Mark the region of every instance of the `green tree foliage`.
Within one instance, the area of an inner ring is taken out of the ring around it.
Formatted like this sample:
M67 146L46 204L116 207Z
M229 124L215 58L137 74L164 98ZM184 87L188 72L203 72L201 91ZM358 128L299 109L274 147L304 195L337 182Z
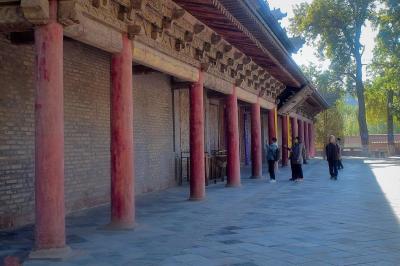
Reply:
M343 136L344 128L342 113L335 104L334 106L323 112L318 114L316 117L315 129L316 135L316 144L319 149L323 148L326 144L330 135Z
M387 95L389 91L393 91L393 102L391 108L392 114L400 118L400 37L400 1L390 0L382 0L383 6L379 11L375 18L374 23L379 32L376 41L376 45L374 49L374 57L371 69L374 76L373 82L369 87L369 92L371 96L380 95ZM371 107L376 107L376 104L370 103ZM377 107L373 110L377 112ZM386 104L380 107L386 107ZM374 97L370 97L372 101Z
M378 76L373 79L371 83L367 84L366 89L366 101L367 119L369 127L370 134L379 134L388 133L388 107L388 97L391 91L387 88L393 88L393 86L387 86L392 83L386 80L387 76ZM400 133L400 119L399 113L396 113L396 109L400 104L400 97L393 97L393 104L391 110L390 110L395 117L393 123L393 129L395 133Z
M345 100L341 100L341 101L337 103L337 108L342 115L343 123L343 136L357 136L359 132L359 129L358 124L353 121L357 121L358 108L356 105L352 105L345 102Z
M368 113L367 114L368 121L372 124L379 127L378 129L388 134L388 141L390 153L394 150L394 132L398 130L400 114L400 1L388 0L381 0L382 4L382 8L378 11L374 21L375 26L379 31L376 41L376 45L374 49L374 59L371 68L374 78L371 84L367 88L367 92L366 96ZM382 121L386 121L386 131L382 125Z
M341 80L346 84L348 90L354 90L357 96L358 102L358 121L363 147L367 150L368 140L368 129L366 121L365 107L364 84L362 78L363 69L362 66L362 56L364 48L360 42L361 33L365 22L373 16L374 0L314 0L310 3L304 3L297 5L294 11L295 16L291 21L291 32L295 35L299 35L305 38L308 42L317 46L321 57L330 59L331 63L331 69L337 76Z
M323 71L319 69L316 65L312 64L306 66L301 66L304 73L313 84L317 87L319 92L324 98L330 106L335 105L336 101L341 98L345 91L344 85L342 81L338 79L334 72L327 70Z
M304 73L318 89L319 93L325 98L331 107L327 110L317 115L315 124L317 147L321 148L326 144L328 135L343 136L344 128L344 124L342 112L339 108L342 96L344 92L342 82L338 80L332 71L328 70L322 71L316 66L312 64L308 66L301 66Z

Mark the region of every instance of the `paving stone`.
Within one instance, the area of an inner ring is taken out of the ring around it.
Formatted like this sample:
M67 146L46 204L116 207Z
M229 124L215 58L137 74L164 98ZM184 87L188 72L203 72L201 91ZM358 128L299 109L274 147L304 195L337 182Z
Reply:
M377 160L345 159L345 170L341 171L337 182L329 180L326 162L316 159L304 167L305 181L296 183L289 182L289 169L280 169L277 183L271 184L264 179L258 180L242 178L242 187L237 189L226 189L223 183L207 186L207 199L199 202L187 202L187 187L176 187L164 191L138 196L136 209L137 227L132 231L118 232L99 230L108 221L109 207L105 206L76 213L67 218L67 242L72 249L82 251L80 256L64 261L52 262L25 260L33 244L33 227L29 226L16 231L0 232L0 258L13 254L19 255L26 265L127 265L156 266L205 265L209 266L236 265L260 266L271 265L399 265L400 257L400 178L396 175L400 170L400 159ZM245 167L242 172L242 177L248 177L250 169Z

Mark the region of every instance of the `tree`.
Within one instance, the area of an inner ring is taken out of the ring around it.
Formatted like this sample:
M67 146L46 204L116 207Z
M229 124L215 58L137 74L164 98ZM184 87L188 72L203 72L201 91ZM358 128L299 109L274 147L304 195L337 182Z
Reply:
M310 65L306 66L301 66L302 70L307 77L317 88L319 92L324 98L330 106L335 105L336 101L343 96L345 92L345 88L342 80L338 79L336 75L330 70L321 71L316 65L311 63Z
M400 2L392 0L382 0L383 6L380 10L375 18L374 23L379 30L374 51L374 59L371 68L374 75L374 80L368 90L369 101L370 109L375 111L374 115L380 114L379 110L385 109L387 121L387 128L389 152L392 153L394 150L394 116L400 117ZM376 104L383 99L385 99L381 105Z
M320 113L316 116L315 130L316 136L316 143L318 148L323 148L326 143L327 143L329 135L339 136L343 136L344 130L344 126L342 114L338 109L336 105L335 105L330 108Z
M343 116L338 106L339 106L344 92L343 87L343 83L339 80L337 78L332 71L328 70L322 71L318 69L316 65L312 64L308 66L301 66L304 73L313 83L317 88L320 94L326 99L330 106L331 107L318 115L317 114L315 126L317 147L323 148L327 141L329 135L343 136L344 130Z
M375 0L313 0L312 3L303 3L295 7L294 12L295 16L291 21L291 25L290 29L293 34L302 36L308 42L317 46L321 56L330 59L331 63L331 68L342 81L347 84L347 89L354 89L358 100L358 122L361 139L364 151L368 151L368 129L366 119L365 99L364 90L362 57L364 48L360 41L363 27L366 21L370 19L373 15L374 5Z

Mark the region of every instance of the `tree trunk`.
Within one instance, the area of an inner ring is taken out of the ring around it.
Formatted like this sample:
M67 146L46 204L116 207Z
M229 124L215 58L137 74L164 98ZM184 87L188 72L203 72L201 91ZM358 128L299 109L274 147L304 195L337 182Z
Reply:
M366 117L365 98L364 93L364 86L362 78L362 64L360 50L361 45L358 38L355 43L355 50L356 72L356 93L358 100L358 119L359 129L361 140L361 142L364 154L368 154L369 137L367 124Z
M387 133L388 147L389 155L393 155L395 150L394 135L393 115L392 108L393 104L394 92L393 90L388 90L387 97Z

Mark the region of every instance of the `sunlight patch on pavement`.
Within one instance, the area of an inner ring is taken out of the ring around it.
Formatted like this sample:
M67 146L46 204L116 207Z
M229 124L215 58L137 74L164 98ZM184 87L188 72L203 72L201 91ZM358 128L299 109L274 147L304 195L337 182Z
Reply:
M386 198L394 214L397 218L397 219L400 224L400 161L393 160L364 160L364 163L369 164L370 167L375 177L376 181L379 185L382 192Z

